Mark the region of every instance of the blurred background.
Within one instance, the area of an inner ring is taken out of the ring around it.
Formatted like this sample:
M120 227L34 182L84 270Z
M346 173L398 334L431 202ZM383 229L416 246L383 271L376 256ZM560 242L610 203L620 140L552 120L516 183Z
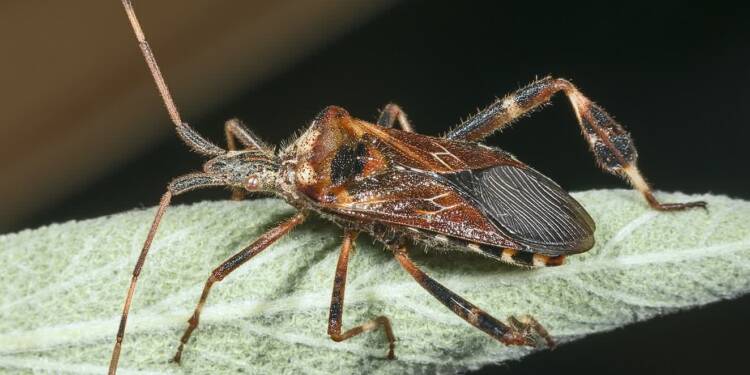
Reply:
M436 136L496 98L548 73L573 80L585 94L605 107L632 132L640 153L640 169L658 190L709 193L750 199L748 143L750 139L750 32L748 8L715 3L698 6L664 3L560 3L540 5L534 2L433 2L318 0L297 1L137 1L136 10L184 119L213 141L223 145L223 121L238 116L263 139L276 144L303 127L327 104L341 105L356 117L372 121L388 101L402 105L419 132ZM0 4L0 41L3 47L0 79L0 234L71 219L84 219L156 204L170 178L200 168L202 161L177 140L118 0L69 2L5 1ZM747 297L657 319L604 335L598 335L508 365L487 367L475 373L537 373L543 371L597 373L694 373L745 368L750 301ZM565 98L558 97L553 105L487 141L506 149L571 190L627 187L618 179L597 171ZM177 202L229 198L225 190L197 192L178 198Z

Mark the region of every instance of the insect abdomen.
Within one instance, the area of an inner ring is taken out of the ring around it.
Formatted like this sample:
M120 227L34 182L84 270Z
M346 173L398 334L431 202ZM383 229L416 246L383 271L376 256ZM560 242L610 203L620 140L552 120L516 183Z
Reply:
M500 165L494 167L441 175L455 188L460 191L497 226L498 230L506 237L522 246L525 251L535 251L552 256L585 251L591 248L594 243L593 233L595 228L594 222L582 206L550 179L528 166Z
M565 255L552 256L536 253L532 251L520 250L512 248L494 246L485 244L481 244L439 234L427 233L423 231L411 228L412 238L418 241L424 243L429 247L443 248L451 250L459 250L477 253L512 265L524 267L544 267L557 266L563 264Z

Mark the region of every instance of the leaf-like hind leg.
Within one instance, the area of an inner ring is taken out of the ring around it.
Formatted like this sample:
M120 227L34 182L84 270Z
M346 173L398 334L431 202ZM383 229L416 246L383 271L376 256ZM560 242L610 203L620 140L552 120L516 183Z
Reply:
M410 123L406 114L396 103L390 103L385 106L380 115L377 121L377 124L384 127L389 128L393 127L393 126L396 121L400 125L401 129L407 132L414 132L414 129L411 123Z
M705 207L706 203L701 201L684 203L660 203L654 196L651 188L636 166L637 152L630 136L604 109L592 102L567 80L556 78L546 77L498 100L448 133L446 137L450 139L473 141L480 141L494 132L504 128L517 119L547 103L554 94L561 91L567 96L575 112L582 131L599 166L605 171L626 178L634 188L641 192L652 208L665 211L680 210L695 207Z
M402 246L394 251L394 255L401 265L418 283L443 304L460 317L470 324L486 333L492 337L507 345L519 345L537 347L544 343L550 347L554 347L555 343L549 334L536 320L529 316L509 317L507 325L503 323L485 312L476 306L454 293L427 275L413 263L406 253L406 248Z
M378 329L379 327L383 327L389 346L387 357L389 359L394 359L395 337L389 319L384 316L379 316L371 320L350 329L342 333L342 327L344 298L348 264L350 251L354 245L353 243L357 236L357 232L350 231L346 231L344 237L334 279L328 323L328 333L332 340L339 342L343 341L360 334Z
M183 350L191 335L198 325L201 312L213 284L222 280L228 275L240 266L267 248L279 239L288 233L295 227L303 222L306 216L306 212L298 212L296 215L269 230L262 235L251 244L225 261L220 266L213 270L206 282L198 303L191 318L188 321L188 326L180 340L179 346L172 360L173 362L180 363Z
M244 150L256 150L273 156L273 151L253 133L245 127L243 123L234 117L233 119L225 121L224 128L228 151L234 151L239 150L237 143L238 142L245 147ZM233 187L231 200L241 200L246 197L247 193L245 189Z
M140 273L144 265L153 240L155 236L162 218L173 197L189 191L201 188L216 186L225 186L224 180L220 177L201 173L196 173L178 177L171 181L167 188L167 192L161 198L159 206L137 261L132 272L131 281L125 300L114 347L111 358L108 374L115 375L119 359L130 307Z

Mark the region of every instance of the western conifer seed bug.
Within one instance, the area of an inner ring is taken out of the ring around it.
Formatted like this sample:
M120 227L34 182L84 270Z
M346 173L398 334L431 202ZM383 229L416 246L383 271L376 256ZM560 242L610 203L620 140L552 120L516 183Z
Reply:
M550 334L531 316L510 317L504 323L432 279L410 260L407 249L412 242L445 249L473 252L514 265L530 268L561 265L565 256L587 251L593 247L595 224L583 207L551 180L501 149L479 144L484 138L549 101L558 91L566 95L598 165L607 172L624 177L655 210L670 211L706 206L705 202L660 203L636 166L637 153L629 134L602 109L566 80L546 77L496 101L440 138L415 134L405 114L395 103L386 106L375 124L351 117L344 109L330 105L317 115L302 136L278 152L263 143L236 119L225 123L228 151L209 142L183 122L138 21L130 0L122 1L143 54L179 137L194 151L209 158L201 171L172 179L164 193L131 277L108 373L116 373L129 310L137 280L162 217L173 196L200 188L221 186L233 188L236 199L244 192L270 192L300 210L294 216L274 227L216 268L209 276L172 361L179 363L185 346L199 323L199 318L212 286L303 222L312 211L340 225L345 233L334 278L327 333L335 341L342 341L362 333L382 328L388 341L387 358L394 359L395 337L389 319L383 315L342 332L344 294L349 256L358 233L366 232L389 248L398 262L421 286L462 319L506 345L555 346Z

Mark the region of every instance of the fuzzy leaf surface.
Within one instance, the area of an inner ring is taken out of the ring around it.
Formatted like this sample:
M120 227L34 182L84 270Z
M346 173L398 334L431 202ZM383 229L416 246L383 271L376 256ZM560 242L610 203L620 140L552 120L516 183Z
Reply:
M522 357L533 349L504 346L455 316L425 291L399 266L390 253L367 236L360 236L350 262L344 313L344 330L382 313L391 318L397 341L395 361L384 360L387 346L382 331L364 334L342 343L332 342L325 333L333 279L342 233L336 226L315 217L214 286L199 325L184 353L182 367L169 363L206 279L213 268L261 234L267 228L291 215L294 209L279 200L265 199L241 202L205 202L168 209L139 282L126 331L119 374L181 374L277 373L348 374L451 373ZM503 321L509 315L532 314L562 343L667 313L737 296L750 292L750 203L719 196L691 196L661 193L658 198L671 202L706 199L710 209L665 214L650 210L638 194L623 190L600 190L573 194L597 221L596 246L587 253L569 257L564 266L534 270L517 269L477 255L412 248L412 257L429 275ZM62 223L0 237L0 372L27 373L48 372L105 374L130 274L155 211L153 207L90 220Z

